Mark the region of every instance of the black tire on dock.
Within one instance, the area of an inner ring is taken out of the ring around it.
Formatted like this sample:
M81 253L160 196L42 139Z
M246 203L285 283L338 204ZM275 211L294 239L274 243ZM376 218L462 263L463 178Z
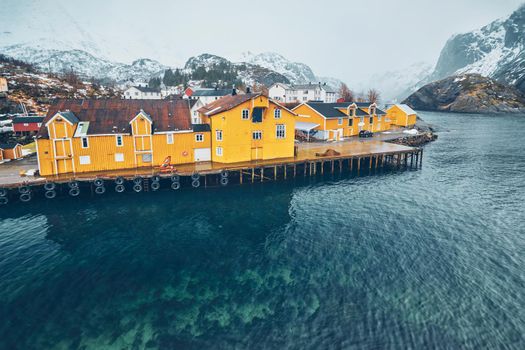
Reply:
M105 191L106 191L104 186L99 186L95 187L95 190L94 190L96 194L100 195L105 193Z
M8 197L4 196L1 196L0 199L0 205L4 205L8 204L9 201Z
M77 188L79 187L77 186L79 186L77 181L70 181L69 183L68 181L68 186L70 189Z
M181 186L179 182L178 181L174 181L173 183L172 181L171 187L173 190L177 190L180 189Z
M28 192L24 193L21 193L20 196L20 200L23 202L29 202L31 199L31 194Z
M103 186L104 182L103 179L98 178L93 181L94 185L98 187Z
M173 182L177 182L180 181L180 176L177 174L173 174L171 177L171 181Z
M117 177L115 180L115 184L118 185L123 185L125 181L123 177Z
M142 191L142 186L139 182L139 184L136 183L133 187L133 190L138 193Z
M0 197L6 197L8 194L8 190L4 188L0 188Z
M56 197L56 191L54 190L47 190L45 193L45 197L48 199L52 199Z
M229 174L229 171L227 170L222 170L220 175L221 175L222 178L228 178Z
M224 186L228 185L229 179L226 177L222 177L220 180L221 185Z
M144 179L140 176L138 176L133 179L134 184L139 185L141 185L143 180Z
M74 187L70 188L69 192L68 192L70 196L75 197L79 195L80 193L80 189L77 187Z
M19 193L22 194L26 194L30 192L30 187L26 185L22 186L21 185L18 189Z
M52 182L49 182L44 184L44 189L47 191L51 191L55 190L56 186L56 184Z
M199 173L196 172L191 175L191 179L195 181L198 180L199 180L200 176Z
M122 184L118 184L115 186L115 190L117 193L121 193L125 191L125 186Z
M160 182L161 178L159 177L161 176L155 175L151 177L151 181L154 182Z
M198 188L200 186L200 182L197 178L196 180L194 179L191 184L193 186L191 187Z
M160 183L157 181L152 181L150 186L153 191L156 191L160 189Z

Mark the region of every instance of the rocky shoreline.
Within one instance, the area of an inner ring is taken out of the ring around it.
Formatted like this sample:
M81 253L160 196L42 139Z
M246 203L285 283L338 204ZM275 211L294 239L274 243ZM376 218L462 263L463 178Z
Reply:
M425 132L415 135L409 135L405 136L392 140L388 141L388 142L396 144L408 146L413 147L419 147L436 140L439 136L431 131L427 131L429 132Z

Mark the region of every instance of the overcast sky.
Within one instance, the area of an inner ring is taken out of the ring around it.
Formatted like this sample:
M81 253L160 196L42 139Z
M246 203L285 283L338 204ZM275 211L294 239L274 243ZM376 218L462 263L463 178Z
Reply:
M317 75L337 77L348 82L363 79L377 72L399 69L419 61L435 62L443 45L452 34L472 30L499 18L509 16L524 0L339 0L295 1L275 0L257 1L235 0L231 1L195 0L176 1L170 0L114 0L1 0L0 19L11 18L8 22L11 39L19 35L26 40L38 38L46 33L47 28L54 28L47 35L59 40L75 41L78 35L95 41L110 58L129 62L138 57L149 57L171 65L181 65L188 57L206 52L233 58L248 50L256 53L268 51L279 52L289 59L309 64Z

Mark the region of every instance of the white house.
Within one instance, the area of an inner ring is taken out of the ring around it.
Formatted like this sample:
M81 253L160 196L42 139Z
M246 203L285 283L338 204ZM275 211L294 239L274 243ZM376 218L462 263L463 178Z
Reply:
M277 83L271 86L269 90L269 94L271 98L287 103L301 103L309 101L316 101L328 103L332 103L336 102L337 96L336 92L324 83L319 82L318 84L314 84L288 85L280 83Z
M124 98L127 99L162 99L162 96L160 91L152 88L141 86L132 86L125 90L124 93Z
M0 92L8 92L8 86L7 79L3 77L0 77Z
M274 83L269 89L269 97L272 99L277 101L286 102L286 91L290 89L289 85L288 85L281 83Z

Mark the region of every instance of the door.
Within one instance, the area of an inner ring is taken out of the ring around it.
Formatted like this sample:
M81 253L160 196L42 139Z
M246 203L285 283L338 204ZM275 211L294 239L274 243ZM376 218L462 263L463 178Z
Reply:
M261 147L255 147L251 149L251 159L254 160L262 160L263 158L263 148Z
M198 149L194 149L194 161L196 162L207 161L211 161L211 149L209 148L196 148Z
M72 144L70 139L58 139L53 141L54 143L54 148L57 174L74 172L73 166L72 155Z

